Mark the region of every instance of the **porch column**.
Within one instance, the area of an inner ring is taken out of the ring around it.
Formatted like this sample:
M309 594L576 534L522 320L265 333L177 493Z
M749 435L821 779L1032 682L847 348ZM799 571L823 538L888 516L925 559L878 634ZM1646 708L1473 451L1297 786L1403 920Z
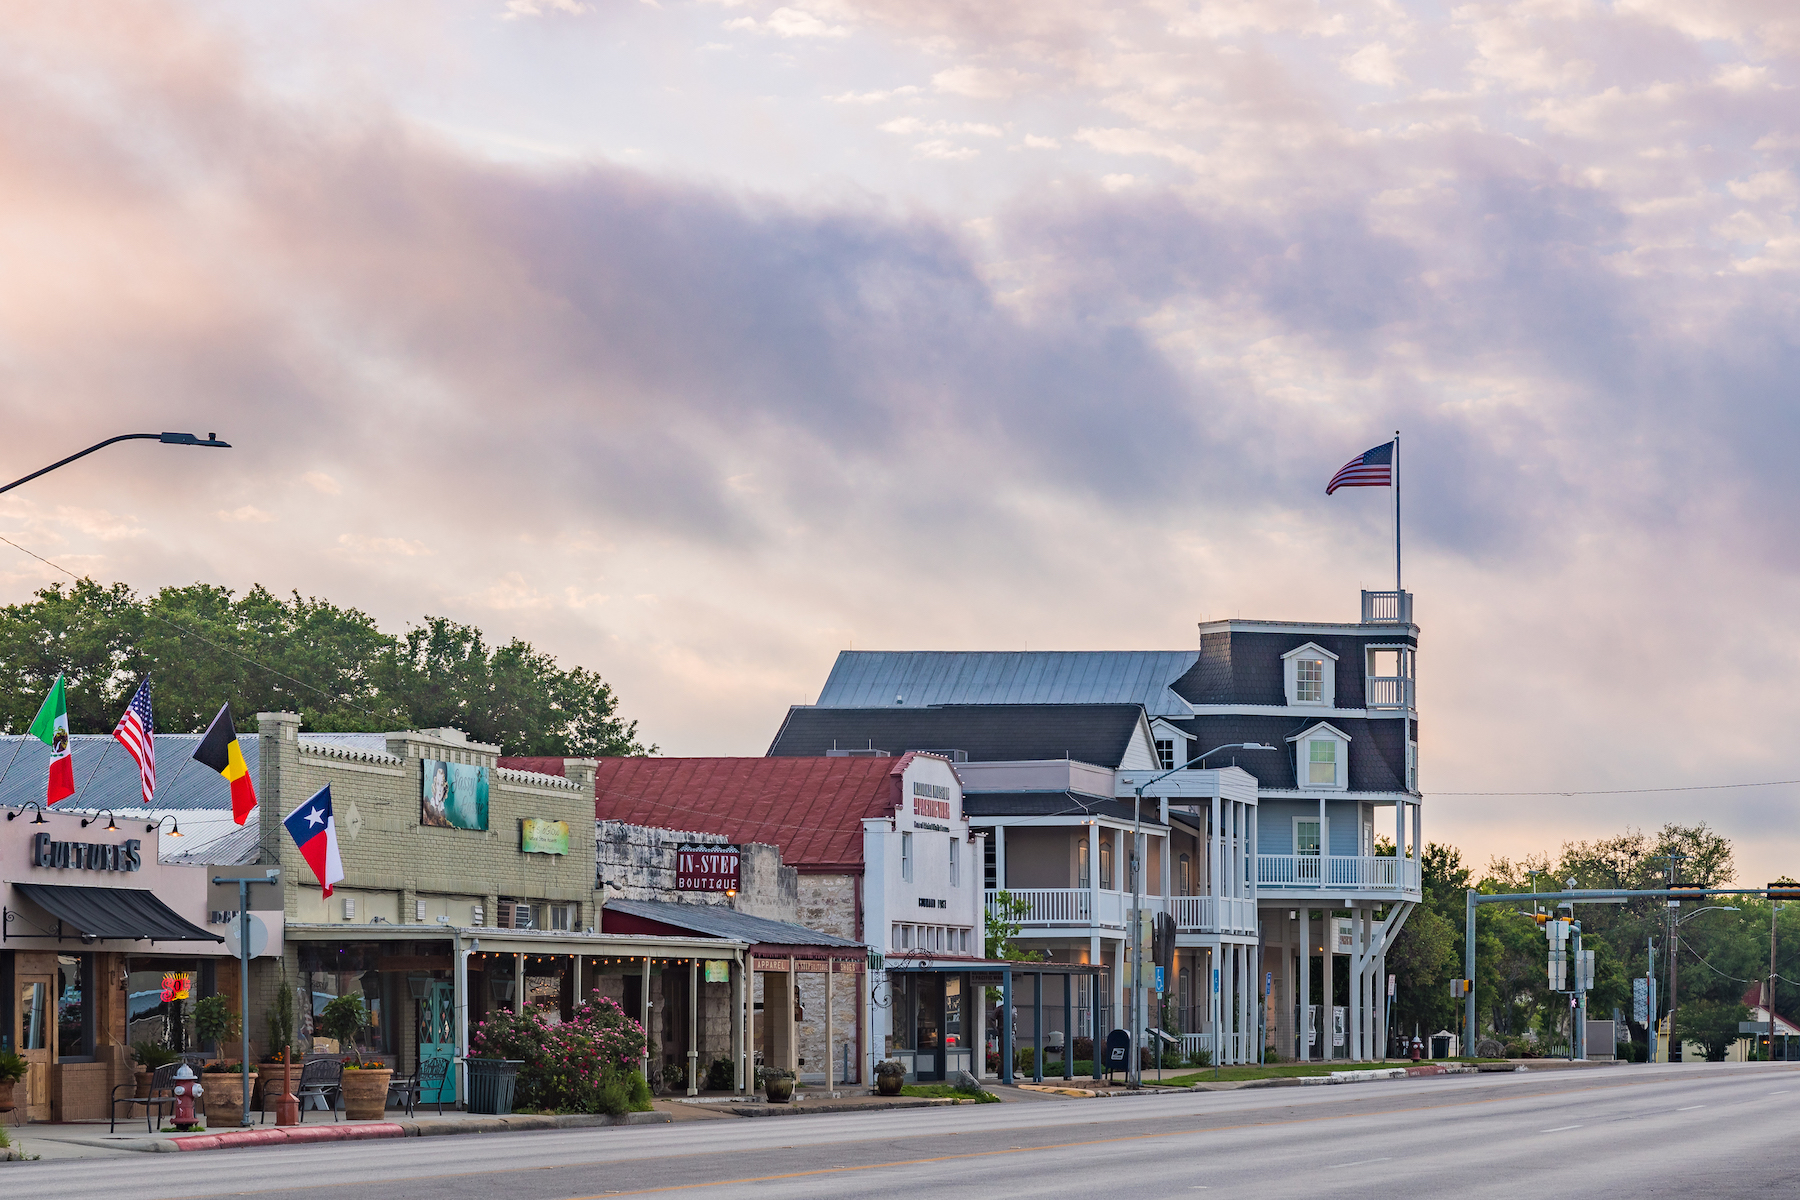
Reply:
M798 1048L799 1027L795 1017L795 1010L798 1000L797 973L794 957L790 954L783 989L783 1003L781 1027L785 1034L785 1054L781 1065L798 1076L799 1061Z
M1064 1080L1068 1081L1073 1079L1073 1071L1075 1030L1073 1022L1072 975L1065 972L1063 979L1063 1049Z
M1043 1080L1044 1031L1043 1026L1043 975L1041 971L1034 973L1033 1022L1033 1043L1034 1051L1033 1082L1042 1084Z
M514 1001L513 1009L516 1014L522 1014L524 1010L525 977L524 973L525 956L522 952L515 955Z
M1328 860L1331 850L1328 828L1328 821L1326 800L1321 796L1318 802L1319 811L1320 867L1320 877L1317 885L1322 889L1330 886L1330 873ZM1329 922L1329 909L1324 914ZM1324 944L1329 945L1330 940L1328 936Z
M1001 1082L1010 1086L1014 1081L1013 1027L1012 1012L1013 1006L1012 971L1010 967L1003 967L1001 972L1002 978L1002 1000L1000 1018L1000 1066Z
M1327 908L1321 910L1323 928L1321 1027L1320 1036L1323 1059L1335 1058L1337 1051L1335 1044L1335 919L1334 910Z
M687 1059L688 1063L687 1094L692 1097L698 1094L698 1070L699 1048L698 1038L699 1024L698 1017L699 979L699 959L690 957L688 1019L689 1028Z
M1005 824L996 824L994 828L995 846L995 885L997 890L1006 890L1006 857Z
M1388 1001L1386 987L1385 950L1376 958L1375 984L1377 999L1377 1036L1379 1040L1380 1056L1384 1061L1387 1057L1389 1044L1388 1013Z
M1420 818L1421 806L1416 801L1409 805L1412 811L1412 844L1413 856L1415 864L1422 864L1421 816Z
M1311 909L1302 906L1299 910L1298 922L1299 932L1299 957L1296 986L1298 997L1296 1023L1296 1058L1302 1061L1310 1061L1312 1050L1307 1040L1307 1033L1310 1028L1309 1012L1311 990L1310 967L1311 943Z
M651 990L651 958L647 953L643 961L640 994L640 1021L647 1037L642 1064L642 1071L646 1083L650 1083L649 1064L651 1056L654 1036L651 1026L650 1016L651 1008L650 994Z
M833 1009L833 988L836 960L830 956L828 950L826 959L825 996L825 1036L826 1086L828 1091L834 1086L835 1058L835 1048L834 1041L835 1029Z
M741 1093L746 1090L746 1066L745 1059L750 989L747 985L748 958L735 956L730 968L732 1003L731 1055L734 1066L734 1090Z

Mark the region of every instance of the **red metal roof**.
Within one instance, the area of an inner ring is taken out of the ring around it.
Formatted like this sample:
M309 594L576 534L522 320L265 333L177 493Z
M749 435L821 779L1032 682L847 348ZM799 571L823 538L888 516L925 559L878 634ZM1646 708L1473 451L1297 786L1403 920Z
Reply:
M603 758L598 761L595 810L597 818L628 821L640 825L720 833L734 842L778 845L784 864L804 869L861 868L863 850L862 819L888 816L901 801L901 776L912 755L893 758L807 757L767 758ZM563 775L561 759L501 758L502 767Z

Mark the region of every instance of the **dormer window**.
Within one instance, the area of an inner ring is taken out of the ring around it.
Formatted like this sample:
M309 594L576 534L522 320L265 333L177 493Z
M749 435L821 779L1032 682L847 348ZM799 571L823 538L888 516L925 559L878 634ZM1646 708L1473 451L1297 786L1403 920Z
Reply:
M1348 785L1349 736L1328 723L1320 722L1303 732L1288 739L1295 747L1296 784L1304 790L1330 789L1343 791Z
M1173 770L1176 766L1175 753L1175 742L1171 739L1158 739L1155 744L1157 754L1161 769L1166 770Z
M1335 707L1335 664L1338 657L1315 643L1308 642L1283 654L1284 681L1287 704L1295 706Z

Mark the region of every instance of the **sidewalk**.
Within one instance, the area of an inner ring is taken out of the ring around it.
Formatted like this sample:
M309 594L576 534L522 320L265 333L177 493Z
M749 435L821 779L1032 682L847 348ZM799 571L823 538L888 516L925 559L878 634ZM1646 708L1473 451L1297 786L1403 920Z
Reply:
M271 1122L246 1128L222 1127L188 1134L146 1133L141 1117L135 1122L119 1121L117 1131L109 1134L106 1121L30 1124L7 1127L16 1148L47 1161L96 1157L129 1152L172 1153L230 1148L335 1141L498 1133L522 1131L669 1123L671 1115L663 1111L624 1114L618 1117L599 1115L529 1115L491 1116L448 1111L441 1117L433 1110L417 1110L413 1118L397 1115L381 1121L332 1121L327 1112L309 1112L305 1124L279 1128Z

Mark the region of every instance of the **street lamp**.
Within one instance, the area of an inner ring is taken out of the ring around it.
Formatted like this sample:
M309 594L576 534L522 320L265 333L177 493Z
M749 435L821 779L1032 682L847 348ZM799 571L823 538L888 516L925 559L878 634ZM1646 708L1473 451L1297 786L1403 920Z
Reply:
M1164 771L1137 785L1134 790L1134 823L1131 853L1131 868L1133 879L1133 903L1131 925L1131 944L1132 978L1130 1026L1132 1048L1127 1066L1127 1083L1141 1085L1141 1054L1138 1049L1142 1032L1140 1025L1142 974L1142 940L1141 936L1142 886L1140 863L1141 819L1141 804L1145 788L1169 776L1191 767L1213 754L1232 749L1274 751L1279 748L1267 744L1246 742L1221 745L1192 758L1181 765ZM1217 1066L1217 1019L1214 1023L1214 1059Z
M120 435L107 439L0 487L1 494L114 443L127 440L155 440L165 444L198 446L216 448L230 448L230 443L218 440L215 434L209 432L204 440L194 434L182 432L163 432Z

